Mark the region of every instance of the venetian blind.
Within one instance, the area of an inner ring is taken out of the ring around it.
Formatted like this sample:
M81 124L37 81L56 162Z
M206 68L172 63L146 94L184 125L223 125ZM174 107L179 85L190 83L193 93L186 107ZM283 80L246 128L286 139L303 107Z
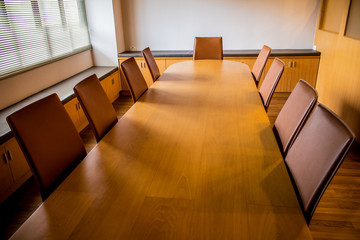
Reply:
M85 11L84 0L0 0L0 79L8 77L33 68L49 63L91 48L90 43Z

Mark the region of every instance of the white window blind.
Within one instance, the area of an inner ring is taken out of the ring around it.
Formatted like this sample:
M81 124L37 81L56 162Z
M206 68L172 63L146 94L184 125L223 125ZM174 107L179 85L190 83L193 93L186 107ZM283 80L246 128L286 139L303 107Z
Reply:
M91 48L86 19L84 0L0 0L0 79L2 79L39 66L52 62Z

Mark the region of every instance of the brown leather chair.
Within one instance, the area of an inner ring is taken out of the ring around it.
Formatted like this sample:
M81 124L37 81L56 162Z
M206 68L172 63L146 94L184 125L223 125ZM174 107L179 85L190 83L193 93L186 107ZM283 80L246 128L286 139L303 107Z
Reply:
M130 90L131 95L135 104L136 100L137 101L148 88L145 80L134 58L133 57L128 59L121 63L121 67L125 77L127 83Z
M269 56L271 52L271 48L265 45L264 45L257 58L254 64L251 72L253 77L256 84L257 87L259 83L264 69Z
M222 37L195 37L194 47L193 60L206 59L216 59L223 60L223 56Z
M260 95L264 105L266 112L268 108L274 92L281 77L283 73L285 64L279 58L275 58L269 70L266 75L262 84L259 90Z
M103 137L118 121L116 112L99 81L95 74L80 82L74 87L74 91L94 132L97 142L99 142Z
M86 151L83 143L72 121L66 111L63 105L56 94L52 94L19 110L7 117L7 121L31 168L40 189L42 199L45 200L51 193L66 177L86 155Z
M343 161L355 138L353 133L344 122L322 104L318 104L313 111L288 152L285 161L302 209L307 223L309 224L317 205L330 182Z
M273 130L283 155L285 156L291 144L304 124L314 107L317 101L318 97L317 91L309 84L305 80L300 79L290 95L276 118Z
M142 52L142 54L145 60L152 77L152 78L154 82L159 78L160 74L160 72L155 60L150 49L151 48L145 48Z

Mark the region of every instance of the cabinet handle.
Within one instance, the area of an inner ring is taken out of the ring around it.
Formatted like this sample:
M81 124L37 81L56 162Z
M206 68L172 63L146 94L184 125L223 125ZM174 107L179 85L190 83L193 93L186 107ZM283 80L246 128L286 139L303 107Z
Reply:
M12 155L10 150L8 150L7 153L8 159L9 161L12 160Z
M9 163L8 162L8 159L6 154L4 152L3 157L5 164Z
M296 62L294 60L293 64L293 67L296 67Z
M111 83L112 81L112 86L114 83L114 79L113 77Z

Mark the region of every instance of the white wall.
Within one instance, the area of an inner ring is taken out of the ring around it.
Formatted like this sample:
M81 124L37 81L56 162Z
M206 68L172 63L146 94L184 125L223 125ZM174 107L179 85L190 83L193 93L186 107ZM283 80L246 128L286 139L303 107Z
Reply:
M59 82L88 68L92 67L93 63L91 54L91 50L88 50L66 58L28 71L9 78L4 79L0 81L0 110L20 101L25 98L34 94Z
M95 66L118 66L117 54L118 52L117 47L114 17L113 4L113 0L85 0L86 11L87 15L88 26L90 35L91 43L93 50L93 58Z
M222 36L224 49L260 49L265 43L274 49L308 49L313 47L319 0L201 0L122 0L122 7L124 26L125 48L129 50L140 50L148 46L153 50L188 50L193 48L193 40L195 36Z

